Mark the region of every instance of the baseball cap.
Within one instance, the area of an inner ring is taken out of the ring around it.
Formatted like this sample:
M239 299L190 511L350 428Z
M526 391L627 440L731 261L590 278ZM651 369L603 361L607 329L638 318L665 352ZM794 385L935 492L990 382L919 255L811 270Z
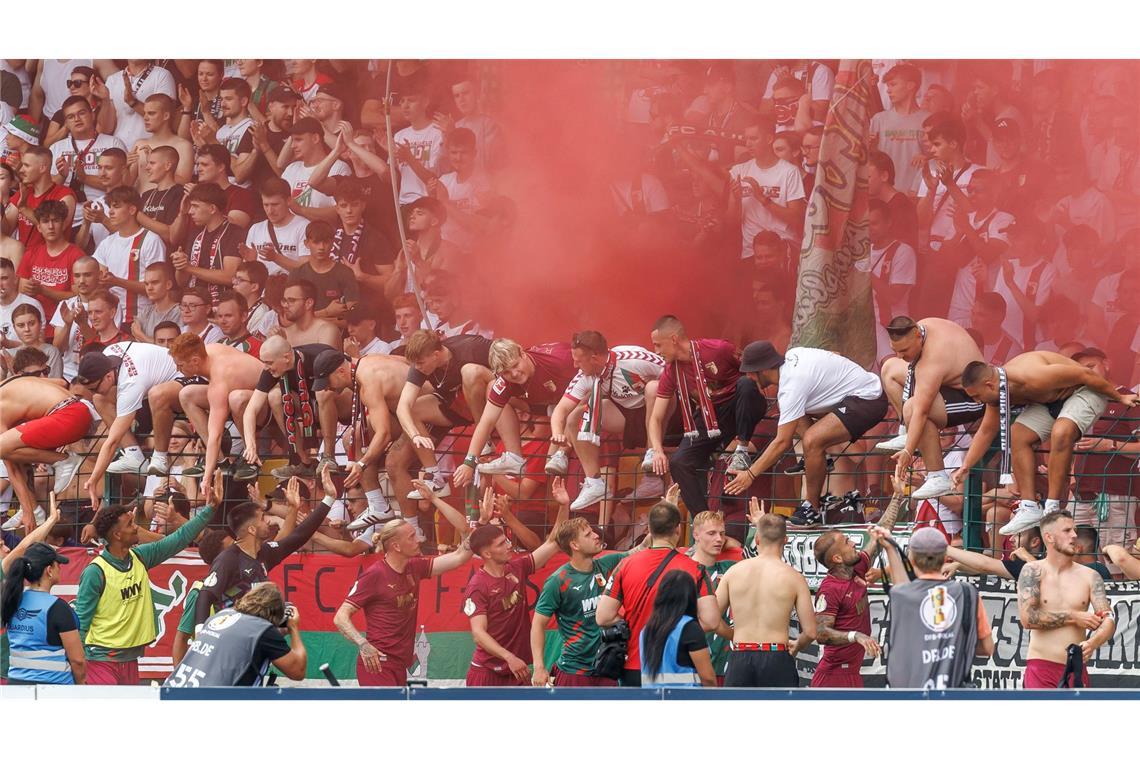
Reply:
M16 115L4 127L8 134L14 135L16 137L31 145L36 146L40 145L40 131L37 125L33 123L24 116Z
M268 103L281 102L294 102L302 99L296 91L289 87L285 86L280 86L273 89L268 96Z
M99 351L93 351L84 355L80 360L75 380L81 384L86 386L98 381L107 373L118 369L122 362L121 358L109 356Z
M346 100L346 94L344 88L339 85L335 82L320 84L317 91L313 97L322 96L331 97L344 103Z
M328 388L330 375L350 359L345 354L334 349L329 349L318 355L314 362L313 367L314 382L313 389L319 391Z
M925 554L935 554L944 553L948 547L948 543L944 535L936 529L931 527L923 527L914 532L907 546L908 551Z
M441 224L446 221L446 209L441 202L430 196L421 196L403 206L404 213L409 213L417 208L421 208L436 216Z
M345 322L351 325L358 324L366 320L378 320L375 312L370 308L362 304L358 304L348 311L345 315Z
M24 554L24 558L35 566L44 567L54 562L58 562L62 564L68 564L70 560L65 556L57 552L55 548L44 542L37 542L28 547Z
M319 121L311 117L307 117L296 121L290 130L290 135L315 134L319 136L324 136L324 131Z
M1084 358L1098 358L1103 360L1107 360L1107 354L1102 350L1094 346L1089 346L1074 354L1071 358L1075 361L1079 361Z
M753 372L776 368L784 364L784 358L769 341L756 341L747 345L743 352L739 372Z
M1021 136L1021 128L1017 121L1011 118L1000 118L995 121L993 129L993 135L995 139L1002 140L1018 140Z
M922 73L920 69L912 64L906 62L897 64L887 71L883 78L883 82L887 82L896 77L901 77L909 80L920 86L922 79Z

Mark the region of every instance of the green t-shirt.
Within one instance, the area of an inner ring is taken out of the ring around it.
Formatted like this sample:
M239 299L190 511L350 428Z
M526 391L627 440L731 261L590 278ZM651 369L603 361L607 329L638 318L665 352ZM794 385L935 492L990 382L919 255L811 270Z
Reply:
M562 651L556 664L559 669L568 674L589 674L592 670L595 653L600 643L600 632L595 621L596 606L609 577L626 553L615 553L594 558L592 570L585 573L578 571L569 563L564 564L547 579L535 607L536 614L557 618L557 625L564 642Z
M176 630L193 638L195 631L195 607L199 592L203 585L201 581L194 581L184 600L183 612Z
M730 642L712 632L707 632L706 637L709 645L710 655L715 674L719 676L725 676L730 648ZM736 563L736 560L719 560L711 566L700 565L708 587L715 592L720 579L729 568ZM726 622L732 623L727 613L723 616Z

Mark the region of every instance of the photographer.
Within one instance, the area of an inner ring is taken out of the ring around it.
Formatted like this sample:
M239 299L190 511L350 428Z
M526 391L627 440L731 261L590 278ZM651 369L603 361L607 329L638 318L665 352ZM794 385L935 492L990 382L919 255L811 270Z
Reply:
M291 605L287 608L280 591L275 584L265 582L238 600L234 608L223 610L211 616L199 630L186 655L163 685L173 687L260 686L270 663L292 680L303 680L307 665L307 654L300 634L298 613Z

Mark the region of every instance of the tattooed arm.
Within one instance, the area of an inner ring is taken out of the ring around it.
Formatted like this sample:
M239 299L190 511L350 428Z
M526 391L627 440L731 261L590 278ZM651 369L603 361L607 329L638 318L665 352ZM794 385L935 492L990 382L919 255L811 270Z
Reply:
M1070 613L1047 611L1042 609L1041 590L1041 570L1035 561L1028 564L1022 569L1018 581L1018 610L1022 626L1027 629L1040 629L1044 630L1061 628L1071 623Z
M1082 645L1086 661L1093 652L1109 640L1115 632L1116 627L1114 618L1111 613L1111 607L1107 597L1103 579L1096 572L1091 572L1091 585L1092 605L1094 613L1101 617L1099 625Z
M896 523L902 506L907 500L907 496L901 482L895 477L895 486L893 494L877 525L890 533ZM880 550L880 545L877 541L873 541L867 550L868 561L873 562Z

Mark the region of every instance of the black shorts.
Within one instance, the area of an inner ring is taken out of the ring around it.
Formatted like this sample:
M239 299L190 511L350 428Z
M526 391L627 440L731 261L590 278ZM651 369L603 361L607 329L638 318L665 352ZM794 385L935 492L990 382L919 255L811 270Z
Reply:
M883 420L889 408L888 400L885 393L874 399L863 399L856 396L847 396L828 412L837 416L849 433L851 442L857 440L868 431Z
M948 387L941 387L940 394L947 411L947 428L954 427L980 420L984 415L986 404L974 401L964 390Z
M451 405L455 398L450 402L438 394L434 394L439 400L440 410L449 423L445 425L427 425L428 432L434 443L438 445L451 430L469 425L473 422L457 412Z
M131 433L140 436L147 436L153 433L153 421L151 409L149 403L149 399L144 398L141 407L136 411Z
M794 658L786 651L731 651L729 656L724 684L725 688L738 687L777 687L798 688L799 679Z
M623 669L618 681L619 685L625 687L641 687L641 671L638 669L628 669Z
M646 421L646 409L645 404L637 408L631 409L615 404L621 412L624 418L624 426L622 444L624 449L638 449L645 448L647 444Z
M187 377L186 376L175 378L175 381L179 383L182 387L197 385L209 385L209 379L199 375Z

